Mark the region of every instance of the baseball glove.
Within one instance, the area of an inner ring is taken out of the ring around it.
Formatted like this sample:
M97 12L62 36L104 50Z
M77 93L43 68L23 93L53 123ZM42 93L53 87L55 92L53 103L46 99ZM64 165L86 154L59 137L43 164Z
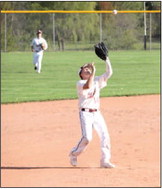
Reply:
M94 46L96 55L101 59L104 60L106 60L106 58L108 55L108 50L104 43L102 42L100 43L99 43Z
M40 44L42 49L45 50L45 44L43 43L41 44Z

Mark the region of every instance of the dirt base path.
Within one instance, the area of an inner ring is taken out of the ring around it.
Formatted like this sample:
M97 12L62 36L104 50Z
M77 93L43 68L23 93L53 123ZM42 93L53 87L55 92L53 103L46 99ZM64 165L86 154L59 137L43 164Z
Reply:
M86 151L78 157L78 168L73 168L69 163L69 159L68 155L70 150L80 138L80 129L78 112L77 107L77 100L66 100L60 101L27 103L3 105L1 107L1 124L1 133L2 137L1 141L1 162L2 166L1 187L159 187L160 185L160 95L150 95L146 96L126 97L119 97L101 98L101 109L108 126L111 139L112 149L112 162L116 164L116 168L112 169L99 168L100 156L99 138L94 131L94 136Z

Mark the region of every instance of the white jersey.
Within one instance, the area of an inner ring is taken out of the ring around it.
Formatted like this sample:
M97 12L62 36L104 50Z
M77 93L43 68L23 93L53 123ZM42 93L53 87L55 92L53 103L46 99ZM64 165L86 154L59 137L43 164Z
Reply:
M111 63L108 57L107 58L105 62L106 64L106 72L102 75L94 78L93 85L90 89L83 89L84 84L88 81L86 80L81 80L77 82L77 90L79 101L79 108L95 109L99 109L100 107L100 99L99 101L100 93L100 89L105 88L103 87L107 86L107 80L111 77L112 73L112 70Z
M48 47L48 45L45 39L41 37L42 38L34 38L32 41L31 46L33 46L34 52L38 52L36 53L40 52L38 53L43 53L43 50L41 46L42 42L45 46L45 51Z
M77 82L77 88L79 103L79 109L83 108L94 109L99 109L100 107L100 98L99 100L100 94L100 89L104 88L107 84L107 79L105 78L105 74L102 75L94 78L93 86L89 89L83 89L84 84L88 81L86 80L81 80Z

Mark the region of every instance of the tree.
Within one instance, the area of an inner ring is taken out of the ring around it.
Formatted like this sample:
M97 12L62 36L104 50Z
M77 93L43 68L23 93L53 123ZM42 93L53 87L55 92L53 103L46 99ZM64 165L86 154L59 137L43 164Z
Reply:
M49 50L52 45L53 39L53 14L35 13L37 14L7 14L7 40L8 50L12 49L17 50L26 50L30 49L30 42L35 35L37 29L42 29L44 37L46 38L49 44ZM100 14L61 14L57 13L59 14L55 14L55 24L56 40L60 48L64 49L65 45L66 44L71 42L75 43L84 42L99 42L99 26ZM143 14L119 14L115 15L111 14L102 14L103 36L103 40L109 44L109 48L115 49L118 48L133 48L135 43L140 40L141 36L143 36ZM76 1L72 2L60 1L43 1L19 2L13 1L15 2L0 2L1 8L3 10L111 10L115 9L120 10L143 10L143 2L131 2L129 1L125 2L112 1L84 2L80 2ZM158 37L161 35L160 26L160 14L153 14L152 19L152 35ZM5 20L4 14L1 14L1 39L2 48L4 45L4 34ZM153 2L153 9L160 9L160 2Z

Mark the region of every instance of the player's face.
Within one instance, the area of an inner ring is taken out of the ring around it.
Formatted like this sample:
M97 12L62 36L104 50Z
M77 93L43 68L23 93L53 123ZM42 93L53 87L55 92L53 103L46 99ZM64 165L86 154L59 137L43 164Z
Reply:
M83 79L88 79L92 73L92 70L88 67L84 67L82 70L81 75Z
M43 33L37 33L37 37L40 38L41 38L42 34Z

